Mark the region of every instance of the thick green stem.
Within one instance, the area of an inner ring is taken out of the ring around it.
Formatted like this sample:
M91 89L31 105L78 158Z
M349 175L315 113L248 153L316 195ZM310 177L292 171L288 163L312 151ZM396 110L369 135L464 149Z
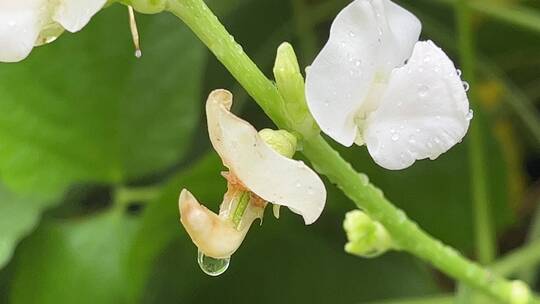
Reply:
M366 176L358 173L319 135L304 142L304 153L312 163L317 171L328 176L350 198L373 218L384 225L401 248L431 263L442 271L455 278L481 290L506 303L514 303L512 283L492 273L469 261L454 250L431 237L423 231L400 210L392 205L383 195L381 191L371 184ZM217 57L278 126L293 131L298 131L285 119L286 115L279 108L284 102L277 89L270 80L266 78L207 7L202 0L170 0L168 10L183 20Z

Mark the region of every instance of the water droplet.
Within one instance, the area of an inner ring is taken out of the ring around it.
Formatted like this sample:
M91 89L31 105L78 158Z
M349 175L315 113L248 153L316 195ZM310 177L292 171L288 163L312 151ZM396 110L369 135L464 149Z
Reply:
M467 92L470 88L469 83L465 81L462 82L462 83L465 91Z
M346 47L346 43L345 42L342 42L340 43L341 47L344 47L342 48Z
M437 144L440 144L441 142L441 141L438 137L434 137L433 141Z
M138 48L135 52L135 54L134 54L136 58L141 58L142 54L142 51L139 49Z
M458 76L461 77L462 73L463 72L459 69L456 70Z
M431 60L432 59L428 56L427 56L422 60L426 63L429 63Z
M399 135L397 134L395 134L391 136L392 141L396 141L399 140Z
M466 114L465 118L470 121L470 119L471 121L474 115L474 113L472 109L471 108L467 114Z
M381 27L380 28L379 26L378 31L379 36L382 36L383 35L383 31ZM380 39L379 37L379 41L380 43Z
M355 66L358 67L361 65L361 60L356 60L355 62Z
M295 186L298 188L300 188L302 186L301 183L298 182L298 184L297 182Z
M237 51L239 54L243 53L243 49L241 45L239 44L237 44L236 47Z
M429 87L428 87L425 85L420 85L418 88L418 95L421 97L426 97L429 91Z
M355 33L351 31L349 33L350 38L351 37L355 37Z
M416 138L415 140L414 135L410 135L409 138L408 142L411 144L417 143L416 142Z
M329 105L329 101L325 101L324 104L327 108Z
M213 276L218 276L224 273L228 269L230 262L230 258L218 259L206 256L199 249L197 260L200 267L202 271L208 275Z

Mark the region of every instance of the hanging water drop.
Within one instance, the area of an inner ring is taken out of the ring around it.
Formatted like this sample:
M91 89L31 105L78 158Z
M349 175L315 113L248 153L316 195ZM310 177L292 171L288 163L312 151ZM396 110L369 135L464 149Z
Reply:
M230 258L218 259L207 256L198 249L198 255L197 260L200 267L202 271L208 275L213 276L218 276L224 273L228 269L230 262Z
M462 73L463 72L459 69L456 70L458 76L461 77Z

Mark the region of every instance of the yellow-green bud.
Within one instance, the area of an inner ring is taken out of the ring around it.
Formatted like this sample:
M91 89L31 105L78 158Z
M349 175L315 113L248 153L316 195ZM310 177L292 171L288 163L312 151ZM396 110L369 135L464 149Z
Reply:
M344 221L343 226L348 238L348 242L345 246L345 252L363 257L374 257L382 254L388 250L395 247L389 234L382 224L373 220L365 213L359 210L354 210L347 213Z
M511 304L526 304L530 302L531 298L531 293L530 289L527 284L521 281L517 280L511 282Z
M122 2L126 2L133 7L135 11L146 14L153 14L162 12L165 8L167 3L167 0L125 0Z
M284 130L280 130L264 129L260 131L259 130L259 134L264 141L273 149L280 154L286 157L291 158L295 154L297 145L297 139L294 135Z
M288 43L282 43L278 49L275 64L273 70L277 87L285 103L280 107L284 110L282 114L286 117L287 127L299 133L305 138L309 138L318 135L320 131L318 126L312 117L308 109L305 96L305 89L303 76L302 76L293 47Z

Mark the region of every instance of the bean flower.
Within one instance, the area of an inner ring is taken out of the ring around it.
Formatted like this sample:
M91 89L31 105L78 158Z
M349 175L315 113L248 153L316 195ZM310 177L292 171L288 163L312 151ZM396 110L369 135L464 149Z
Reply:
M445 53L431 41L418 41L421 30L421 23L413 14L388 0L355 0L340 12L332 23L329 40L306 72L306 96L309 109L323 132L345 146L365 144L374 161L382 167L394 170L403 169L410 166L417 160L428 158L435 159L461 141L467 132L472 115L464 85L460 77L460 73Z
M229 171L223 174L228 183L228 189L221 204L219 214L215 214L199 203L191 193L185 189L180 193L179 204L181 222L195 244L205 255L216 259L229 257L237 250L254 220L262 217L265 208L268 203L278 206L286 206L293 212L302 216L306 224L311 224L319 217L324 207L326 198L326 190L318 175L302 162L291 159L295 149L295 138L279 131L259 132L247 122L231 114L232 94L225 90L216 90L209 95L206 105L206 110L209 135L212 144ZM276 216L279 212L278 208L274 208Z
M61 0L57 1L43 0L0 0L0 62L15 62L20 61L27 57L34 47L54 41L65 29L71 32L76 32L80 30L88 23L92 16L100 10L108 0Z

